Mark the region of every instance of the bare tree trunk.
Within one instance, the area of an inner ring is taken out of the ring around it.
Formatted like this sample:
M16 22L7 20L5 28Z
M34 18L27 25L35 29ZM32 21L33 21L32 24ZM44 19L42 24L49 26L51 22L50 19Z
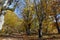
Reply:
M39 28L38 32L39 34L39 38L42 37L42 22L43 21L39 22Z

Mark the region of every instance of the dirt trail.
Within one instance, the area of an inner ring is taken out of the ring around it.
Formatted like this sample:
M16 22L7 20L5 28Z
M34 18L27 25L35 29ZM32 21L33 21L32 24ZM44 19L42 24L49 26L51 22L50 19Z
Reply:
M0 37L0 40L24 40L21 38L14 38L4 37L6 38Z

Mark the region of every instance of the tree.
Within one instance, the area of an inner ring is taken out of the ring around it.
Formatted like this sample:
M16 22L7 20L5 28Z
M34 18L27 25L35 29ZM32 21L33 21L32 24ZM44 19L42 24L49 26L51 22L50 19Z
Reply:
M23 14L24 26L25 26L27 35L30 35L31 24L32 24L34 18L33 17L33 9L34 11L33 5L27 5L24 9Z
M11 10L14 11L14 10L17 5L16 6L17 2L16 0L16 2L13 9L10 9L9 7L14 0L4 0L6 1L2 0L0 2L0 16L1 24L0 25L1 25L0 29L2 29L2 25L4 24L4 15L7 10ZM4 3L3 4L3 2L4 2Z
M58 31L58 33L60 33L60 29L58 23L57 13L58 15L57 10L59 7L59 2L57 1L53 1L52 8L54 15L56 22L56 27ZM59 12L59 11L58 10L58 12Z
M35 9L36 13L39 23L39 28L38 33L39 31L39 37L42 37L42 23L45 17L44 9L43 5L43 1L41 0L40 1L37 7L36 2L35 0L34 1L35 5Z

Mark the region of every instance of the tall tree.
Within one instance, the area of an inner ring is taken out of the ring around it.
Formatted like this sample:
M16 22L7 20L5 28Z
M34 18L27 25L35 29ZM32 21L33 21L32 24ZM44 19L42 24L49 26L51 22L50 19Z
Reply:
M36 0L34 0L35 5L35 9L36 13L39 23L39 28L38 33L39 31L39 37L42 37L42 23L45 17L44 9L43 4L43 0L39 0L41 1L37 4L39 5L37 7Z
M26 2L26 4L27 6L25 8L23 12L23 15L24 23L26 30L27 35L31 35L30 34L31 25L33 21L33 12L32 14L33 8L31 7L34 7L29 4L29 0Z
M58 24L58 20L57 16L58 14L57 10L59 7L59 1L53 1L52 8L53 14L54 12L54 17L56 21L55 24L56 22L56 27L58 31L59 34L60 32L60 28Z

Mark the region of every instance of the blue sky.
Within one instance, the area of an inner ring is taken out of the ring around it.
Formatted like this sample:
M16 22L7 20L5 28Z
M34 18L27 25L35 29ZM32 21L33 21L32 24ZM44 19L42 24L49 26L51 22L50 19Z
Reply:
M20 18L22 18L22 12L24 7L26 6L25 0L16 0L16 1L18 1L18 5L16 6L15 11L14 11L17 16ZM13 8L15 4L15 2L14 2L9 6L9 8ZM32 4L34 1L33 0L30 0ZM39 1L36 0L36 3L38 3ZM14 0L15 1L15 0Z
M16 15L20 18L22 18L22 14L21 14L23 10L24 6L25 8L25 4L24 0L20 0L19 3L16 8L14 12L15 12Z
M18 0L18 4L15 9L15 11L14 11L16 15L20 18L22 18L22 14L21 14L23 10L23 9L25 6L26 5L24 0ZM15 4L14 1L9 7L9 8L13 8Z
M16 8L14 12L15 12L16 15L20 18L22 18L22 14L21 14L23 10L23 8L24 8L26 4L25 4L24 0L20 0L19 3Z

